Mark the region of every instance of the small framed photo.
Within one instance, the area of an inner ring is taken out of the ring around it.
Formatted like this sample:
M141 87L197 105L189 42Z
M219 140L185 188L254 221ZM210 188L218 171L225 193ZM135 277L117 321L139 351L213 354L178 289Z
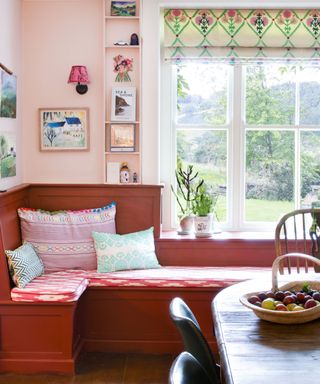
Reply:
M40 151L72 151L89 150L89 108L47 108L45 109L39 109L40 117Z
M136 2L134 1L111 1L111 16L120 16L124 17L129 16L135 16L136 14Z
M135 124L110 124L110 152L135 152Z
M111 105L111 121L124 122L134 122L136 118L136 87L112 87Z

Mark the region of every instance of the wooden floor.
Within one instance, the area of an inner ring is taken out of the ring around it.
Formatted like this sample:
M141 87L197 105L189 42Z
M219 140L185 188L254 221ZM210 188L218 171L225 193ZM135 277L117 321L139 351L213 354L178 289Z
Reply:
M78 364L77 374L74 376L66 376L49 374L21 375L7 373L5 374L0 374L0 384L138 384L142 383L155 384L163 384L168 383L168 375L174 356L168 355L142 355L132 354L128 355L118 354L92 353L82 355Z

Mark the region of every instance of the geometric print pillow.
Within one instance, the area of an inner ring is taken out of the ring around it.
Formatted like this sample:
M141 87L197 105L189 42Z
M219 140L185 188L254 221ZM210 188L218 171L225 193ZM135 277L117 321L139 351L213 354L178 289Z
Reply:
M45 271L49 273L68 269L97 270L97 258L92 237L92 231L116 233L115 225L116 205L114 202L105 206L97 208L80 210L70 210L50 212L38 209L22 208L17 209L20 220L22 236L23 241L31 243L44 264Z
M30 243L26 243L13 251L7 249L5 252L7 256L10 273L13 280L16 286L20 288L24 288L30 281L44 273L44 268L43 264L41 260L36 253L33 247Z
M115 234L93 232L92 234L97 255L98 272L112 272L122 270L161 268L155 253L155 249L153 231L153 227L146 230L123 235Z

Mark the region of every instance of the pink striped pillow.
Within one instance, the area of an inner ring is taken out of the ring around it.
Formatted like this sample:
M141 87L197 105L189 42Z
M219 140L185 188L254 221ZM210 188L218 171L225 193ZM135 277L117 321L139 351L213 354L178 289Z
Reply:
M22 239L31 243L42 260L45 268L45 272L50 272L68 269L75 269L92 270L97 269L97 259L92 236L92 231L112 233L115 234L115 225L116 203L113 202L105 207L78 211L67 211L51 212L26 208L19 208L18 213L21 223Z

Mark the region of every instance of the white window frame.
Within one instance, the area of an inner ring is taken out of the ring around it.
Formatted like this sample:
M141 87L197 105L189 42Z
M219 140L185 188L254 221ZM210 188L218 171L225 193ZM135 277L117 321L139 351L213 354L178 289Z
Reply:
M227 216L226 222L220 225L221 229L232 231L273 231L277 222L245 222L245 211L245 142L246 130L287 130L295 133L295 160L294 169L295 184L294 189L295 198L294 205L296 209L300 203L300 154L299 150L300 142L300 131L314 130L315 126L298 125L299 115L299 109L296 108L295 124L290 126L254 126L245 123L245 82L244 69L241 64L235 64L230 78L229 103L227 124L220 127L212 127L212 129L227 129L227 135ZM162 118L166 123L162 124L161 135L161 148L160 152L161 160L161 180L167 187L163 195L163 229L178 228L175 207L175 199L170 189L170 185L175 185L176 149L176 136L175 109L171 107L176 105L176 92L175 88L176 80L173 75L174 71L170 63L165 63L162 67L162 107ZM299 107L299 98L296 96L296 107ZM297 81L297 89L299 86L299 81Z

